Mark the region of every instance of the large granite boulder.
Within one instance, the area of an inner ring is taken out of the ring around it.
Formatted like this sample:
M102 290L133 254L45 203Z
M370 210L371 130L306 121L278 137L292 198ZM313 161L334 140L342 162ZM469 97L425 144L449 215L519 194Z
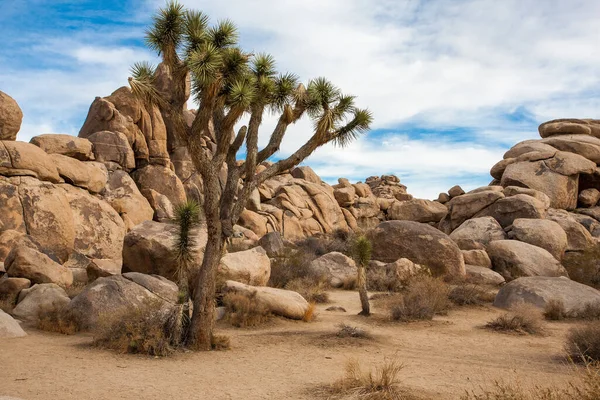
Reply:
M27 335L16 320L11 317L11 316L0 309L0 339L16 338L23 337Z
M332 287L341 287L347 280L356 278L357 274L357 268L355 262L350 258L339 252L331 252L320 257L312 261L309 267L312 273L318 276L322 276L327 279Z
M448 212L447 207L441 203L427 200L417 199L405 201L395 201L387 211L388 219L391 220L402 220L420 222L424 223L431 222L439 222Z
M31 285L31 280L24 278L20 278L8 277L5 275L0 278L0 300L6 300L11 301L15 300L20 292L24 289L28 289Z
M102 131L98 131L86 137L93 144L93 151L96 161L108 163L114 163L126 170L131 170L136 166L134 153L125 135L120 132Z
M479 284L489 285L493 286L497 286L501 285L505 283L505 278L498 273L488 268L480 266L476 266L467 264L465 267L466 271L466 277L469 282Z
M505 228L511 225L515 219L519 218L540 219L545 217L547 207L539 200L526 194L517 194L517 195L500 199L477 214L476 217L481 217L490 216L497 220L500 225Z
M154 211L146 199L140 192L132 178L125 171L119 170L109 172L107 184L101 194L102 198L111 205L114 210L120 215L123 220L128 231L138 224L148 220L153 220Z
M539 134L543 138L559 135L590 135L596 137L600 137L600 121L592 119L557 119L542 123L538 128Z
M288 318L299 320L303 318L309 307L308 302L299 294L293 291L268 287L260 287L250 286L242 283L231 281L227 281L224 288L224 292L232 292L239 293L255 297L255 299L266 307L271 313Z
M23 321L30 322L36 322L47 313L56 312L61 310L69 304L70 299L64 290L58 285L50 283L44 284L37 284L28 289L22 290L19 295L17 306L13 309L12 314L17 318Z
M50 157L56 166L60 176L68 183L85 189L93 193L98 193L104 189L108 178L108 173L106 168L102 163L96 162L82 162L70 157L58 154L51 154Z
M596 304L600 303L600 291L586 285L571 280L565 277L523 277L514 280L501 288L496 297L494 302L494 306L504 308L510 308L515 305L522 303L531 304L543 310L550 301L557 300L562 302L567 313L575 316L586 304Z
M481 249L473 249L471 250L462 250L463 257L466 265L478 266L483 267L490 269L492 268L491 261L486 251Z
M467 240L472 240L485 246L495 240L502 240L507 238L507 235L498 222L492 217L481 217L470 219L464 222L448 236L457 243Z
M54 283L67 288L73 284L73 276L71 270L57 263L46 255L34 249L24 245L20 245L13 248L5 260L5 266L7 273L10 277L21 278L25 278L34 283Z
M444 221L440 224L444 231L449 234L466 221L470 219L497 201L505 197L502 192L495 190L486 190L479 192L471 193L459 196L452 199L447 203L448 213Z
M58 154L70 157L82 161L90 161L94 160L94 155L92 149L92 144L89 140L65 134L44 134L31 138L30 143L39 147L48 154Z
M23 114L19 106L15 100L4 92L0 91L0 140L15 141L21 126Z
M219 276L225 280L232 280L255 286L265 286L269 280L271 271L270 259L263 248L259 246L248 250L225 254L221 259L218 269Z
M151 276L141 277L134 275L125 274L99 278L89 285L69 303L66 310L77 322L80 328L84 330L93 330L102 319L130 310L143 307L152 303L157 304L159 308L168 310L174 305L178 290L177 285L167 280Z
M583 135L568 135L552 136L541 140L540 142L562 151L575 153L588 159L598 164L600 163L600 138L588 135Z
M406 258L416 263L430 268L434 275L446 275L465 276L464 262L461 250L451 238L433 227L425 224L409 221L387 221L380 224L369 234L373 244L372 259L390 263L402 258Z
M149 165L137 170L131 175L143 195L146 190L153 190L165 196L175 206L176 206L186 201L186 193L182 183L175 173L170 169L160 165Z
M551 220L531 219L518 218L520 219L515 219L508 234L509 239L515 239L544 249L554 256L557 260L561 260L568 245L568 240L567 235L559 224Z
M557 223L565 232L567 236L567 246L566 251L584 251L594 244L594 239L588 230L580 223L576 220L572 214L564 210L549 209L546 218Z
M9 176L31 176L41 180L56 183L61 181L57 168L50 156L38 147L30 143L13 141L0 141L0 175Z
M487 247L487 251L492 263L494 270L499 273L508 281L525 276L548 276L552 277L563 276L568 276L567 271L548 251L530 244L513 240L501 240L491 242Z

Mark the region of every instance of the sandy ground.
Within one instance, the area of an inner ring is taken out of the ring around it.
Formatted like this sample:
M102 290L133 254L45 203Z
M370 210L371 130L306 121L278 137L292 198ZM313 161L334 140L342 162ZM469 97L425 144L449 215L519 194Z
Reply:
M567 381L573 368L567 364L562 355L563 338L572 323L547 323L548 335L543 337L508 335L485 330L480 327L502 311L488 307L459 308L433 321L405 324L387 322L379 318L366 319L355 314L361 309L356 292L331 292L331 304L320 306L317 322L307 323L277 319L262 328L237 329L220 322L219 333L231 336L232 349L224 352L194 353L179 353L169 359L117 354L90 347L91 335L66 336L29 329L27 338L0 340L0 395L19 397L26 400L43 399L286 399L316 399L315 388L339 379L349 358L357 358L366 367L378 364L386 357L395 357L405 364L402 376L404 385L425 398L440 399L457 399L468 389L473 389L497 379L520 379L524 384L559 385ZM334 336L342 322L355 326L365 326L375 336L375 340L341 339ZM347 313L324 311L332 304L346 307Z

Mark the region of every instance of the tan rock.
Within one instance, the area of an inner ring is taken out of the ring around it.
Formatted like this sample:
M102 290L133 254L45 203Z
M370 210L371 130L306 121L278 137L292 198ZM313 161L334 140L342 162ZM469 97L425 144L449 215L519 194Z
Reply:
M533 189L514 186L508 186L502 190L506 197L510 197L519 194L524 194L535 198L543 203L545 208L550 208L551 204L550 198L544 193L538 190Z
M488 268L480 266L476 266L467 264L465 266L466 272L466 276L468 281L473 283L490 285L494 286L498 286L503 284L507 281L498 273Z
M295 178L305 180L311 183L317 184L321 184L321 180L319 176L308 166L301 166L295 168L291 171L291 175Z
M31 280L24 278L9 277L3 276L0 280L0 300L16 300L17 297L21 290L31 287Z
M141 193L145 198L150 206L153 210L153 220L160 222L167 222L172 221L175 215L174 205L171 202L168 197L152 189L143 189Z
M338 188L334 189L334 196L338 203L342 207L348 207L354 204L355 199L356 195L356 191L353 186L345 186L347 187Z
M5 267L7 272L10 277L23 278L29 279L32 283L55 283L63 287L68 287L72 285L73 279L71 271L51 259L46 255L26 246L17 246L10 252L5 261Z
M9 176L31 176L46 181L57 183L60 179L57 169L50 157L42 150L38 147L29 143L12 141L0 141L0 175Z
M517 195L500 199L488 207L477 214L476 217L491 216L497 220L503 228L512 224L514 220L518 218L541 219L545 217L547 209L543 203L535 198L524 194Z
M556 150L554 147L547 144L542 141L536 140L526 140L515 145L509 150L504 154L504 159L516 158L524 154L532 152L553 152Z
M568 239L566 234L559 224L551 220L529 219L515 219L508 234L509 239L515 239L544 249L554 256L557 260L561 260L568 245Z
M94 155L92 149L92 144L89 140L65 134L44 134L31 138L30 143L39 147L48 154L58 154L70 157L82 161L94 161Z
M101 194L102 198L109 203L116 212L120 215L123 220L128 219L133 226L128 226L126 230L130 230L134 226L148 220L152 220L154 214L154 210L144 196L141 194L132 178L124 170L111 171L108 175L108 180L103 192Z
M340 287L349 279L355 278L357 275L357 268L355 262L350 258L339 252L331 252L316 259L311 262L309 268L315 275L325 277L332 287Z
M445 231L450 233L464 222L467 220L472 218L482 211L496 202L504 198L504 194L500 192L492 190L466 194L452 199L447 205L448 209L448 213L445 218L448 222L449 229Z
M185 190L181 181L173 171L168 168L158 165L148 165L135 171L132 175L132 177L143 195L145 189L151 189L167 197L174 207L186 201L186 195Z
M23 114L19 106L15 100L7 94L1 91L0 92L0 140L15 141L21 126Z
M448 191L449 196L452 198L465 194L465 191L458 185L456 185L451 188Z
M18 322L14 319L8 314L1 310L0 311L0 338L15 338L28 336L25 332L21 327ZM14 398L5 397L6 400L10 400Z
M492 264L490 258L485 250L477 249L471 250L461 250L466 265L478 266L490 269L492 268Z
M258 246L248 250L225 254L221 259L218 270L219 276L225 280L233 280L251 285L262 286L266 285L270 277L271 269L270 260L266 252L262 247Z
M64 290L59 286L52 283L46 283L44 284L37 284L28 289L25 289L20 292L17 306L13 310L13 315L19 319L28 322L37 322L40 318L49 313L61 310L69 304L70 299Z
M117 164L125 170L131 170L136 166L134 153L125 135L121 132L99 131L88 135L87 138L93 145L93 150L96 161L103 162L113 162Z
M600 138L588 135L561 135L559 136L552 136L542 140L540 142L551 146L561 151L570 152L580 155L598 164L600 163Z
M594 188L586 189L581 191L578 197L578 203L583 207L592 207L596 205L600 199L600 191Z
M571 216L571 214L563 210L548 209L547 219L558 223L565 232L567 236L567 246L566 251L583 251L590 247L594 243L594 239L587 229Z
M498 222L492 217L480 217L467 220L451 233L449 237L456 242L459 242L465 240L472 240L485 246L486 246L492 241L506 239L506 234Z
M425 223L430 222L439 222L448 212L448 208L444 205L440 203L428 200L414 199L415 200L404 201L402 202L398 201L394 202L388 210L388 218L391 220L405 220Z
M600 125L599 121L591 119L556 119L541 124L538 129L541 137L544 138L556 135L570 135L574 134L578 135L582 134L600 137Z
M50 157L55 164L61 177L68 183L88 190L93 193L98 193L104 189L108 178L108 172L106 168L102 163L94 162L82 162L76 159L66 156L58 154L51 154Z

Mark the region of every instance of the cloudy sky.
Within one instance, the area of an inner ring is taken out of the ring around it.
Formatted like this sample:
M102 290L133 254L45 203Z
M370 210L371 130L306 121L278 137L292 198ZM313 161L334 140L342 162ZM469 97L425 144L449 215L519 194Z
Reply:
M467 190L490 182L489 169L516 142L537 137L537 126L545 120L567 117L599 117L600 95L600 0L278 0L183 0L187 6L205 11L214 21L229 18L238 24L244 49L270 52L278 61L279 70L297 73L304 81L324 75L348 93L358 96L358 105L372 109L375 119L373 131L346 149L323 147L306 162L330 183L342 176L357 181L372 175L395 173L414 195L430 199L457 183ZM130 64L140 60L156 61L156 56L144 48L143 35L153 10L165 3L158 0L0 0L0 37L4 38L0 54L0 89L17 99L25 114L19 139L27 141L33 136L44 133L77 133L95 96L105 96L126 83ZM292 127L282 147L282 156L293 152L310 134L310 124L307 120ZM266 133L272 125L272 117L264 126Z

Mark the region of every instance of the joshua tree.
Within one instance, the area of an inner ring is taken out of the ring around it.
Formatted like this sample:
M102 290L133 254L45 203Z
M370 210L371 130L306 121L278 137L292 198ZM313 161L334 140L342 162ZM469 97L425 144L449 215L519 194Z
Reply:
M370 316L370 307L367 290L367 286L366 269L371 258L372 244L365 236L361 236L353 243L353 255L358 268L357 273L357 283L362 309L359 315Z
M209 350L214 326L214 307L216 271L223 251L223 244L233 233L233 226L238 220L252 192L264 181L299 164L319 147L331 142L343 147L369 129L372 118L370 111L355 107L354 96L345 95L325 78L312 79L305 88L292 73L277 74L272 55L247 53L237 45L237 31L234 23L225 20L209 28L208 19L203 13L186 9L173 0L156 14L146 37L148 45L162 57L161 71L169 71L170 82L157 82L157 71L147 63L136 64L132 69L133 77L129 80L133 92L144 101L158 105L170 136L187 146L194 165L204 181L204 199L203 208L206 220L208 239L202 264L194 283L192 293L194 306L188 345L196 349ZM257 166L275 155L289 126L306 115L314 122L312 135L308 141L291 155L257 170ZM259 130L264 113L270 111L280 116L265 148L258 149ZM184 113L191 80L191 90L199 108L191 127L186 124ZM203 137L214 133L216 149L212 152L203 147ZM225 163L227 167L227 178L223 189L217 178ZM235 133L234 128L244 115L249 115L249 123ZM237 160L238 152L245 143L245 160Z

